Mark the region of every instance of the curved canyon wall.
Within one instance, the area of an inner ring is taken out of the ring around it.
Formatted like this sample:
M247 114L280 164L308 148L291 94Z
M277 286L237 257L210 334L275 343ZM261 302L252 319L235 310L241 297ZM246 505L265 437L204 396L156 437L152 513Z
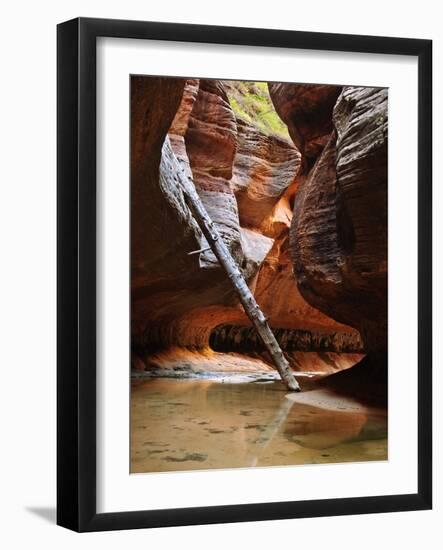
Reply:
M294 203L294 213L290 233L290 250L299 290L308 303L339 322L355 327L361 334L365 348L380 366L386 363L387 339L387 109L388 93L386 89L343 87L334 103L313 85L311 92L318 95L315 100L309 93L311 106L315 106L314 120L321 113L315 144L319 143L318 135L325 132L320 140L325 146L314 156L311 141L312 133L307 132L303 115L299 124L299 96L305 93L305 87L288 84L270 85L270 93L277 110L288 124L297 143L308 148L310 161L306 165Z
M333 128L332 121L332 111L342 88L340 86L308 84L299 85L280 83L269 83L269 89L270 95L278 114L287 125L291 137L295 144L302 154L305 172L310 168L323 149Z
M319 228L311 228L308 210L318 205L307 201L314 171L319 172L318 163L331 147L331 134L344 152L352 135L352 109L338 108L339 102L356 100L350 96L345 101L342 93L332 116L332 110L342 89L333 86L315 87L296 101L283 101L286 85L269 85L270 94L278 113L287 124L293 141L264 132L237 115L231 107L226 85L221 81L166 78L133 77L131 86L132 104L131 210L132 343L139 356L169 349L208 349L211 338L229 344L224 334L232 334L246 346L253 338L250 323L239 304L230 284L211 251L187 255L208 246L184 202L180 186L184 177L191 180L254 293L272 328L280 329L284 342L304 351L308 341L312 352L361 352L363 348L358 332L367 326L342 312L337 298L332 309L323 304L330 297L322 294L324 279L319 286L316 281L318 268L304 258L317 257L311 231L321 230L326 235L331 226L326 208ZM352 202L353 190L349 168L356 156L351 154L347 161L344 155L338 171ZM339 215L344 220L357 214L358 210L346 202ZM355 273L362 268L361 256L351 261ZM329 231L329 241L350 238L346 232L339 238ZM348 294L342 301L349 303L353 291L345 283ZM328 258L336 251L331 243L326 248ZM303 369L303 361L295 361L294 368ZM316 124L308 125L310 111ZM332 206L335 191L331 191L329 211ZM294 104L304 107L294 114ZM315 243L325 248L320 236Z

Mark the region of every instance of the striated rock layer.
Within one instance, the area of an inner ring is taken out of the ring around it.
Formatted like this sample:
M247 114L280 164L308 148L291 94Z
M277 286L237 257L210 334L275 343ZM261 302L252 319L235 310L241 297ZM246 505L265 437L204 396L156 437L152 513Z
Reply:
M195 307L216 303L233 304L233 298L231 289L220 269L212 269L209 277L198 256L189 256L188 252L201 248L205 242L183 199L180 182L186 175L166 136L182 99L185 81L181 79L133 77L131 85L132 114L131 137L132 146L131 173L131 302L132 340L135 347L147 339L168 339L168 327L171 321Z
M291 144L279 137L266 135L252 125L240 119L237 119L238 138L236 155L234 160L233 173L231 184L237 200L240 219L243 226L260 230L263 224L272 212L277 202L293 181L299 171L301 162L301 156L298 150Z
M322 150L332 129L332 110L341 91L341 86L306 84L269 83L269 92L277 112L287 124L291 137L303 156L305 168L309 168Z
M275 329L274 334L282 349L286 351L317 351L324 352L329 351L343 353L360 353L364 352L362 341L357 333L322 331L316 331L288 329ZM212 331L210 340L211 348L217 351L245 351L249 352L266 350L254 328L249 326L221 325Z
M315 103L315 112L330 113L330 126L322 125L329 133L312 169L301 179L294 203L294 214L290 234L290 249L299 290L311 305L340 322L355 327L361 334L364 344L379 365L386 362L387 334L387 115L388 93L386 89L344 87L332 110L330 100L319 95ZM310 147L304 123L297 127L300 108L293 102L299 90L290 91L287 85L270 85L271 94L277 109L292 127L291 135L303 137L302 141ZM371 363L369 357L365 364ZM324 108L319 105L324 101Z
M239 308L230 283L210 251L189 256L189 252L204 248L207 244L184 202L181 187L181 180L189 177L193 179L205 205L216 223L223 238L248 279L253 277L273 243L272 239L260 234L251 236L241 230L235 198L229 184L236 144L236 123L221 86L204 82L139 77L132 80L132 216L131 237L132 251L132 342L135 347L160 347L175 344L199 346L208 341L211 325L208 321L217 305L221 319L237 316ZM206 316L198 312L203 309L209 312ZM170 129L170 140L166 137Z
M204 351L209 345L211 334L216 334L219 326L250 327L250 323L239 304L230 283L210 250L188 256L189 252L205 248L207 244L184 202L181 187L185 179L191 180L223 238L244 274L272 328L307 331L304 341L318 346L325 331L329 336L328 352L343 351L343 341L355 342L359 337L346 318L335 315L313 302L309 291L294 279L290 255L289 234L293 207L307 181L302 156L298 148L283 138L265 134L250 123L235 116L222 81L188 79L134 77L132 81L131 173L132 291L131 297L132 341L135 350L134 361L138 364L148 354L178 347ZM320 145L319 136L326 126L318 115L318 130L309 135L305 129L300 144L313 155ZM297 367L300 371L304 356L299 354ZM327 361L318 359L321 364L328 365ZM320 345L318 353L325 353Z

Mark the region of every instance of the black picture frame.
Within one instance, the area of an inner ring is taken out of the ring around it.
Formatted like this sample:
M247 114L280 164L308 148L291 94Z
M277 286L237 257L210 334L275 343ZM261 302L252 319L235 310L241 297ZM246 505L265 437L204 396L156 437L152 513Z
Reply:
M428 40L211 26L117 20L80 18L58 24L57 35L58 60L57 97L57 179L58 183L57 222L57 282L57 346L57 524L79 532L308 517L431 509L432 503L432 323L432 181L432 42ZM406 55L418 58L418 386L418 490L416 494L219 506L112 513L96 513L96 169L96 41L97 37L110 37L237 45L259 46L331 51Z

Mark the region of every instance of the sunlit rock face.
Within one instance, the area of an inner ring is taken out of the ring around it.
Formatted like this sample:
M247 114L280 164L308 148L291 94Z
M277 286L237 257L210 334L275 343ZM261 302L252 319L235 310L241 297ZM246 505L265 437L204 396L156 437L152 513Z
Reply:
M132 340L135 347L166 347L173 344L200 347L207 343L211 329L221 319L244 317L230 283L211 251L189 256L189 252L204 248L207 244L184 201L182 190L183 178L192 178L203 202L247 279L253 278L273 244L272 239L260 234L253 235L240 227L236 201L230 185L236 145L236 122L221 85L217 82L176 79L159 79L142 78L133 80L132 91L133 108L132 141L132 259L132 298L131 302ZM214 317L214 305L220 315Z
M339 97L332 114L333 128L325 147L295 196L294 214L290 235L290 248L299 289L309 303L338 321L354 327L360 331L367 350L383 354L386 350L387 310L387 90L351 87L345 87Z
M179 106L168 132L172 148L179 162L187 177L192 178L192 172L190 167L189 160L184 139L188 128L189 119L199 92L199 80L195 79L189 79L185 81L182 99Z
M190 115L185 136L186 149L195 185L201 199L212 220L237 262L241 263L242 249L237 204L230 183L237 141L237 127L235 118L223 87L219 81L207 80L201 80L197 97ZM202 259L212 258L214 266L218 267L218 263L210 251Z
M299 290L293 270L293 264L290 257L288 227L276 237L273 247L265 259L258 274L254 290L256 298L272 326L278 328L285 328L306 329L314 331L324 329L328 329L332 331L350 331L351 329L336 321L309 303Z
M137 360L155 352L169 349L208 350L211 335L222 325L249 327L250 323L237 299L230 282L210 250L192 255L187 253L204 248L207 244L184 201L182 190L183 181L191 180L220 233L242 271L261 308L274 329L307 330L313 344L326 332L330 346L325 354L343 351L343 341L358 339L358 334L346 321L325 311L301 292L294 277L289 236L294 204L307 179L300 149L288 140L264 133L235 115L222 81L146 78L133 81L132 170L132 226L132 341ZM298 358L292 362L301 371L303 362L327 366L329 360L304 356L305 351L297 351ZM305 134L303 145L310 151L318 150L318 136ZM351 353L344 363L334 359L336 365L349 366Z
M301 160L301 156L297 148L291 143L277 136L268 136L257 128L237 118L237 148L234 163L231 184L237 200L241 224L245 227L253 228L260 230L265 220L269 217L277 202L294 180L299 171Z
M317 309L313 308L302 296L298 290L289 253L289 229L292 217L293 200L297 190L299 177L302 166L300 151L289 140L273 135L268 135L251 124L237 117L237 146L231 183L237 200L241 226L249 228L249 235L265 235L273 239L273 244L262 264L251 286L259 304L272 327L318 330L324 328L334 331L344 331L348 333L351 329L336 322Z

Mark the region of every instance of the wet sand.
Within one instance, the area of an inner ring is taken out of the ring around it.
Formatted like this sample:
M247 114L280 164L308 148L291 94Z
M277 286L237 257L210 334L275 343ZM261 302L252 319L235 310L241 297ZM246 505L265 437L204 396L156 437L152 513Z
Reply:
M373 461L387 460L387 418L385 410L369 408L352 399L336 395L327 388L315 389L296 394L287 393L281 383L266 377L252 381L248 377L238 378L234 376L188 379L154 378L133 380L131 406L131 473L197 470L225 468Z

